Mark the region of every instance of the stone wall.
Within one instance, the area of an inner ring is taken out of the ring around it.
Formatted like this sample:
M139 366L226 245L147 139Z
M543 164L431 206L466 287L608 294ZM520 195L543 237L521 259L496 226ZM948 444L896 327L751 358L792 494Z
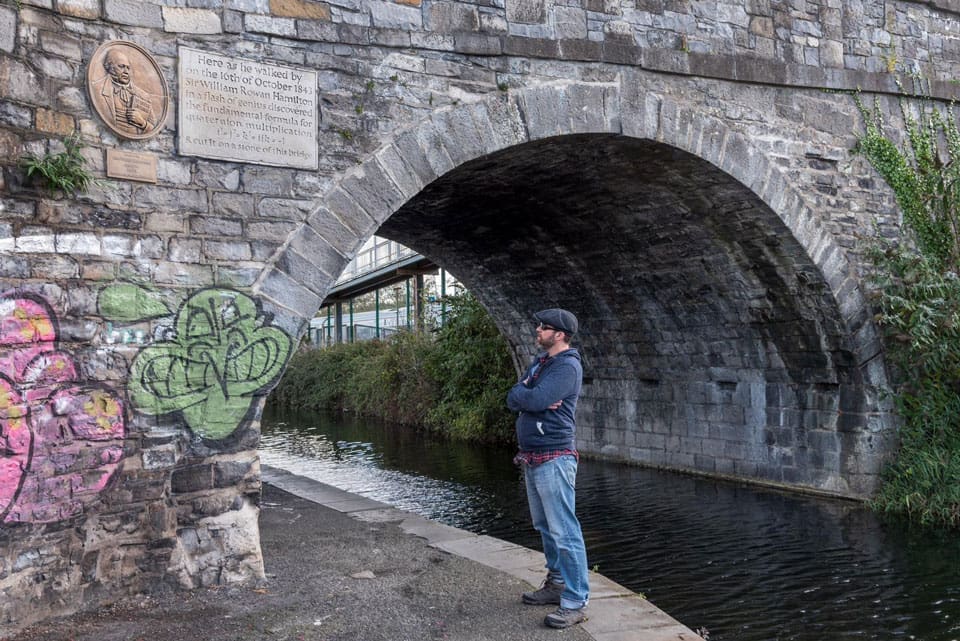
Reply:
M953 97L958 44L956 2L835 3L497 0L490 2L253 0L142 2L126 0L5 0L0 7L0 476L0 632L140 590L254 580L263 576L257 534L259 410L331 283L363 241L378 229L438 260L479 293L524 361L530 355L531 311L558 303L581 315L588 381L581 413L581 447L594 454L691 471L729 475L855 496L869 495L895 432L879 393L886 383L882 358L857 269L857 233L897 233L892 198L860 161L848 155L860 120L850 96L822 90L896 91L896 72L921 71L935 96ZM317 169L231 161L182 153L178 132L181 46L235 59L317 72ZM87 73L98 46L113 39L136 43L155 59L171 93L166 121L154 138L128 139L105 125L87 92ZM24 156L59 152L71 132L80 131L88 164L99 181L77 198L46 194L18 165ZM156 160L156 183L105 177L110 149Z

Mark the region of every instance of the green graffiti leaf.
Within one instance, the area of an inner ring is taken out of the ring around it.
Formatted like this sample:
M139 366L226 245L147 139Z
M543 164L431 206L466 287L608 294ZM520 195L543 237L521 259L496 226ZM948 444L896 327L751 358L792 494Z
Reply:
M212 389L210 394L203 403L184 408L183 414L186 421L194 432L204 438L218 440L227 437L235 431L250 408L252 399L248 397L226 397L219 394L216 390Z
M173 340L152 345L139 352L131 367L130 390L132 404L146 414L161 414L180 411L191 430L205 438L220 439L230 435L239 425L250 408L256 395L261 394L278 378L292 351L292 339L280 329L262 325L261 315L254 300L242 293L227 289L208 289L197 292L184 303L175 320L176 336Z
M99 292L98 305L100 313L105 319L117 322L135 322L170 315L170 311L160 298L158 294L143 287L132 283L117 283L106 286Z

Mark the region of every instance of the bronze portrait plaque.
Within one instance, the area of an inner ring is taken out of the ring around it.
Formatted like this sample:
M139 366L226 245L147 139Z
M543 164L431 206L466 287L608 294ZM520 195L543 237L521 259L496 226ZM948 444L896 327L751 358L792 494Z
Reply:
M87 85L90 101L101 118L109 128L120 136L131 139L147 139L157 134L166 120L169 98L166 84L160 68L154 59L145 49L131 42L115 40L106 42L99 46L92 56L87 69Z

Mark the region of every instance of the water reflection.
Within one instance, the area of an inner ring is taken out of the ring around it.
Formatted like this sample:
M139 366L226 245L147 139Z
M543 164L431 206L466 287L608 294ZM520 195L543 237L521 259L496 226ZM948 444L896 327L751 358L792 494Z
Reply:
M956 641L960 636L960 535L910 531L881 523L860 504L803 497L632 467L584 460L578 478L578 509L586 538L590 563L608 576L640 593L691 628L707 627L713 641L793 641L917 639L924 641ZM509 450L437 441L413 432L347 418L313 414L265 414L261 454L263 461L473 532L489 534L537 549L540 542L529 524L522 484Z

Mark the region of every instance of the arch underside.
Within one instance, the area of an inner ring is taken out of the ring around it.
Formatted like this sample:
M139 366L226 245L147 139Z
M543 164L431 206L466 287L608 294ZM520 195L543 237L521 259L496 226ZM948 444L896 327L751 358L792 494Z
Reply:
M490 310L522 361L532 353L532 311L558 305L575 311L581 320L580 344L585 358L585 386L579 416L579 446L584 451L656 466L749 478L854 496L872 492L874 462L861 461L864 451L878 446L867 428L868 416L876 412L836 301L824 276L776 213L746 187L704 160L664 144L612 134L586 134L555 137L522 144L467 162L425 187L383 223L379 233L429 256L458 276Z

